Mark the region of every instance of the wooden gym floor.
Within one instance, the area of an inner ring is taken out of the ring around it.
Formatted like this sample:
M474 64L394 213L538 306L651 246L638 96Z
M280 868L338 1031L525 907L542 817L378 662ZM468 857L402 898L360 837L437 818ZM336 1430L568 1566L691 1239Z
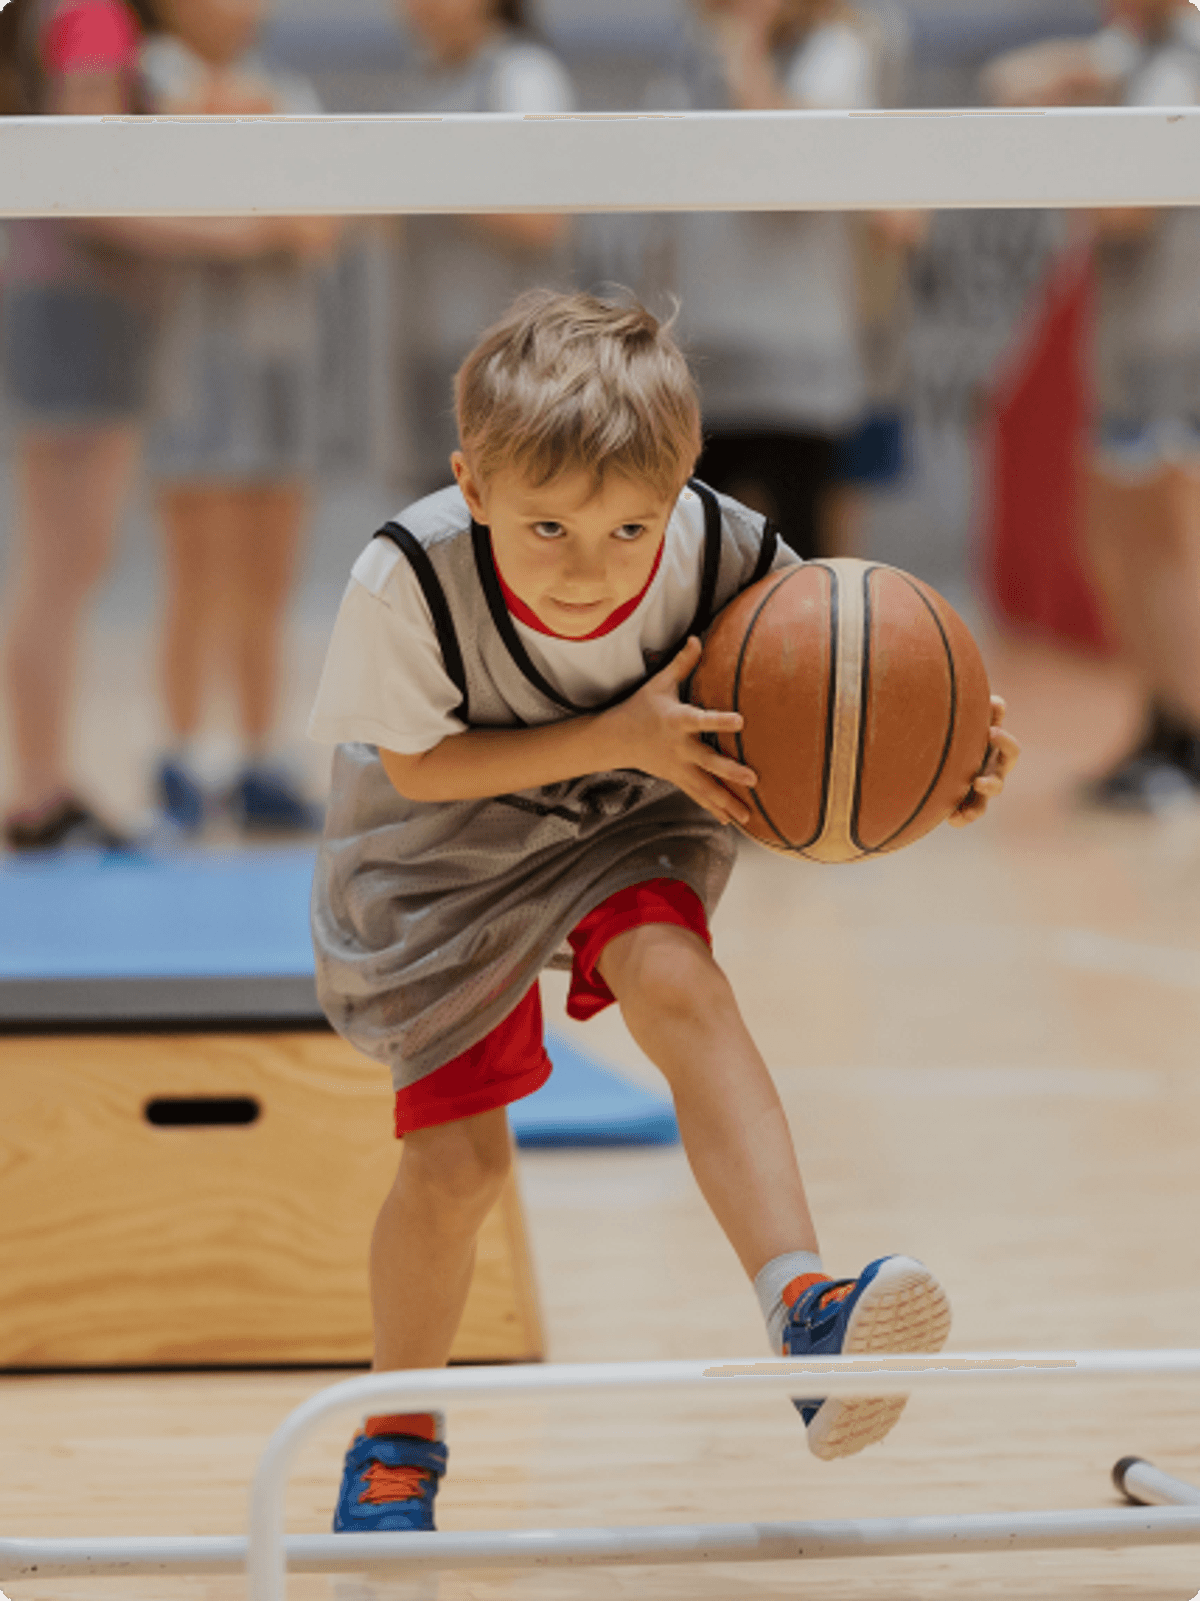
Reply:
M962 835L947 830L898 857L847 870L793 865L747 847L715 926L717 946L785 1097L831 1271L845 1275L887 1251L913 1252L935 1267L954 1299L958 1350L1198 1345L1200 1337L1200 814L1152 825L1082 815L1069 802L1072 782L1122 745L1136 711L1117 671L995 640L988 660L1027 752L1005 799L984 824ZM885 1444L833 1466L810 1457L798 1418L778 1399L698 1408L691 1397L463 1409L451 1419L451 1471L439 1502L442 1528L787 1519L1111 1506L1108 1472L1118 1456L1137 1453L1200 1483L1200 1393L1157 1386L918 1396ZM217 1534L243 1528L247 1482L263 1441L285 1412L336 1374L279 1373L0 1378L0 1535ZM525 1154L521 1174L551 1359L560 1361L739 1356L765 1351L756 1304L676 1150ZM726 1601L804 1595L844 1601L1022 1597L1026 1601L1190 1601L1200 1587L1200 1546L1173 1549L692 1568L449 1576L390 1584L299 1577L291 1595L365 1601L373 1594L478 1601L636 1597L654 1601ZM12 1601L100 1601L240 1597L240 1579L10 1583ZM300 1532L326 1529L351 1418L315 1436L292 1483L289 1526ZM610 1013L581 1032L587 1046L637 1076L654 1079ZM549 1017L561 1013L561 981L546 981Z

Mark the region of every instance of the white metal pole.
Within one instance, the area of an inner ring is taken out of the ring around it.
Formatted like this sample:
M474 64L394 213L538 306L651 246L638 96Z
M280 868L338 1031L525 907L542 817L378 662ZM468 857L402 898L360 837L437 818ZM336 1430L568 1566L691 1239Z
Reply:
M468 213L518 211L844 210L921 208L1154 206L1200 204L1200 107L877 112L805 111L535 116L168 118L0 118L0 217L304 214Z
M503 1569L832 1559L849 1557L1076 1548L1122 1549L1150 1545L1200 1543L1200 1508L1159 1507L1065 1512L984 1514L882 1519L652 1527L587 1528L446 1534L292 1535L283 1542L288 1572L401 1574L436 1570ZM246 1537L0 1541L0 1582L72 1578L231 1574L245 1570Z
M976 1353L950 1356L902 1355L883 1358L836 1357L816 1360L721 1363L666 1362L464 1368L371 1374L342 1381L309 1398L289 1415L271 1437L256 1468L250 1495L247 1571L250 1601L286 1601L284 1511L288 1468L304 1436L325 1416L353 1405L368 1410L383 1405L412 1412L469 1400L503 1401L568 1394L700 1388L715 1392L720 1385L792 1395L908 1393L914 1389L1040 1383L1200 1377L1200 1350L1043 1353Z
M1168 1474L1141 1458L1127 1457L1118 1462L1113 1469L1113 1479L1118 1490L1139 1504L1154 1506L1200 1506L1200 1489Z

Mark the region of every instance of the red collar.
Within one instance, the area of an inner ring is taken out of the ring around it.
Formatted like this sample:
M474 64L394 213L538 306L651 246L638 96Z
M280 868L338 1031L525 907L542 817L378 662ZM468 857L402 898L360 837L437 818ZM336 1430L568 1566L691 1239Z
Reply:
M492 552L492 562L507 608L516 621L545 636L575 642L595 640L612 632L631 616L643 600L654 580L661 564L666 541L664 534L648 579L638 594L617 608L592 631L584 636L564 636L549 628L507 585Z

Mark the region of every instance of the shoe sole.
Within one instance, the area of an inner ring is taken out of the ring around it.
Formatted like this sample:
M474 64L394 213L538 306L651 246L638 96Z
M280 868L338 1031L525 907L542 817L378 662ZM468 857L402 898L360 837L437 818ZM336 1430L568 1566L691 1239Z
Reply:
M886 1261L852 1310L842 1351L843 1355L937 1352L944 1344L950 1331L951 1311L945 1291L930 1271L914 1259L898 1257ZM821 1460L831 1460L852 1455L884 1438L897 1422L907 1402L907 1396L826 1399L806 1429L809 1448Z

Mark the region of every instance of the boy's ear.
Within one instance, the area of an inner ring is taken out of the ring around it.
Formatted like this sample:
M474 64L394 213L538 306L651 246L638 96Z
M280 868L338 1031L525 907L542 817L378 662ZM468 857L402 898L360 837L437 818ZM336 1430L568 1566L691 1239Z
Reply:
M486 524L485 509L478 485L466 456L462 451L456 451L451 454L450 462L458 485L473 519L482 524Z

